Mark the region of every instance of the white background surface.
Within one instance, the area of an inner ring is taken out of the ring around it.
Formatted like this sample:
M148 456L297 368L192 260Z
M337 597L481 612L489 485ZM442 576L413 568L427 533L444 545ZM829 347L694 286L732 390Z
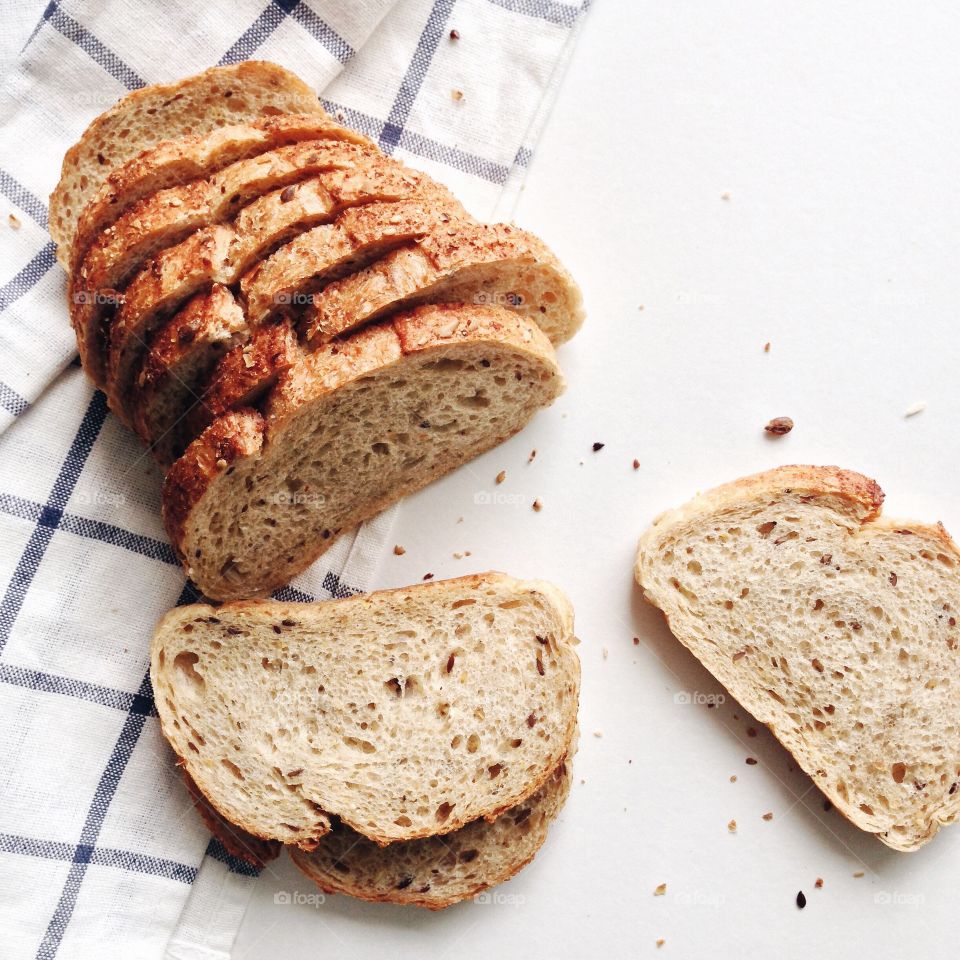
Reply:
M958 348L960 15L951 3L640 3L600 0L591 12L517 212L517 221L548 239L584 287L589 314L583 332L560 352L569 385L566 395L520 436L404 504L394 537L408 552L383 559L380 587L495 568L560 583L575 604L583 665L582 737L572 798L533 865L498 891L507 902L461 905L440 914L329 897L322 906L275 905L275 892L314 892L286 860L264 872L237 942L235 957L465 958L592 957L926 957L955 955L960 892L960 828L948 829L915 855L897 854L822 808L822 797L767 732L748 738L749 718L732 701L715 710L674 703L678 691L720 693L720 688L641 603L630 575L636 538L656 514L704 488L784 462L834 463L864 471L885 487L889 515L936 520L960 534ZM797 421L792 435L769 441L761 427L777 414ZM478 490L516 495L521 504L475 504ZM903 411L921 399L929 408L907 420ZM801 888L809 905L794 906Z

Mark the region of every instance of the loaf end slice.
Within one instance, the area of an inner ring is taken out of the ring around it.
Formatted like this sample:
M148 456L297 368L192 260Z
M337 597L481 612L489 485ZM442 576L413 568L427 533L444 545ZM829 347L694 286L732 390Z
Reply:
M766 724L843 815L896 850L915 850L960 813L960 730L955 723L960 674L960 553L942 526L889 521L880 517L883 494L873 480L835 467L788 466L726 484L659 518L641 541L635 573L647 599L663 611L673 632L743 705Z

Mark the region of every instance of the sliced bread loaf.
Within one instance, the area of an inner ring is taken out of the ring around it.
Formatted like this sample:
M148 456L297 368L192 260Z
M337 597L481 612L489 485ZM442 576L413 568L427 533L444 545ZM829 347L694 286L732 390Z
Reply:
M331 829L330 816L379 844L449 833L481 817L492 819L536 793L563 759L575 731L580 667L574 648L572 610L560 591L546 583L518 581L501 574L487 574L318 604L240 602L217 608L199 605L176 608L158 624L151 649L151 675L161 727L194 782L218 813L253 835L311 848Z
M368 901L408 904L439 910L471 897L509 879L530 862L545 840L549 825L557 817L569 793L571 778L569 760L565 758L536 793L490 822L480 818L453 833L382 846L341 825L334 826L311 853L292 846L288 848L294 864L327 893L343 893Z
M539 408L549 405L562 392L563 382L551 345L541 330L523 316L498 307L426 306L363 329L347 339L326 344L286 370L266 400L265 419L253 411L238 411L217 419L188 448L167 474L163 496L164 521L172 542L189 575L206 595L217 600L266 595L309 566L332 542L335 536L518 432Z
M956 723L960 668L960 552L942 527L880 519L883 494L871 479L832 467L789 466L727 484L661 516L641 540L635 573L647 599L663 611L673 633L756 718L767 725L837 808L857 826L898 850L915 850L960 814L960 728Z
M86 129L78 142L65 153L60 179L50 198L50 232L57 245L57 258L65 268L72 264L70 253L76 221L84 207L110 173L163 139L204 133L215 128L277 114L309 114L325 116L314 91L293 74L273 63L250 61L211 69L174 84L149 86L128 95L95 119Z
M305 141L242 160L205 179L162 190L139 201L97 237L70 279L71 322L77 334L82 363L98 385L104 383L100 323L117 290L121 290L148 258L160 250L174 246L201 227L233 219L243 206L265 193L281 189L318 174L337 169L356 171L366 164L385 160L375 151L338 139Z
M504 307L518 312L538 323L555 345L567 341L579 328L583 320L582 296L574 279L541 240L523 230L504 224L456 223L430 233L419 242L398 250L366 269L329 286L308 305L302 323L305 339L312 346L401 308L421 303L458 301Z

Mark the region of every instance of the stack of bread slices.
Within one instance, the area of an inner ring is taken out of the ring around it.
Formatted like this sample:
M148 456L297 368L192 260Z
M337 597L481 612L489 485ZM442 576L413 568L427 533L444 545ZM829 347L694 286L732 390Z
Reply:
M171 86L152 86L131 94L92 123L64 160L62 178L51 199L51 231L69 279L70 313L84 367L120 419L139 434L167 473L163 496L164 523L189 575L207 596L220 600L266 595L308 566L344 531L510 436L564 389L553 347L574 335L582 320L581 296L574 280L540 240L515 226L478 223L443 186L382 153L373 143L328 117L307 85L274 64L250 62L214 69Z
M179 607L160 621L151 648L151 676L161 725L177 756L203 819L230 851L260 865L287 847L296 865L325 891L440 909L511 877L533 858L567 797L576 739L580 670L570 604L554 586L492 573L312 605L257 601Z

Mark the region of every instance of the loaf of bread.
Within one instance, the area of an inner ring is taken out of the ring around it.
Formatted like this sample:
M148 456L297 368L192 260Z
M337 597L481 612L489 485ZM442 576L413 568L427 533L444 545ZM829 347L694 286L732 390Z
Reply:
M660 516L641 540L635 573L647 599L662 610L674 634L749 712L769 727L828 798L853 823L899 851L916 850L960 814L960 729L956 723L960 665L960 552L942 526L890 520L880 517L883 495L874 480L834 467L788 466L724 485Z
M374 143L329 118L301 80L274 64L252 63L216 68L179 83L136 91L93 122L64 160L62 179L51 199L51 230L69 275L70 314L83 366L118 418L139 435L168 474L161 507L175 549L200 590L215 600L264 595L307 567L339 534L510 436L564 387L552 346L570 339L584 319L580 289L542 241L514 226L478 224L444 186L381 153Z
M323 603L236 602L217 607L198 605L176 608L158 624L151 650L151 677L162 729L178 757L205 820L231 850L257 863L271 858L282 843L297 848L296 864L328 891L435 907L445 906L514 875L538 850L569 789L569 762L574 750L580 675L570 604L554 586L491 573Z

